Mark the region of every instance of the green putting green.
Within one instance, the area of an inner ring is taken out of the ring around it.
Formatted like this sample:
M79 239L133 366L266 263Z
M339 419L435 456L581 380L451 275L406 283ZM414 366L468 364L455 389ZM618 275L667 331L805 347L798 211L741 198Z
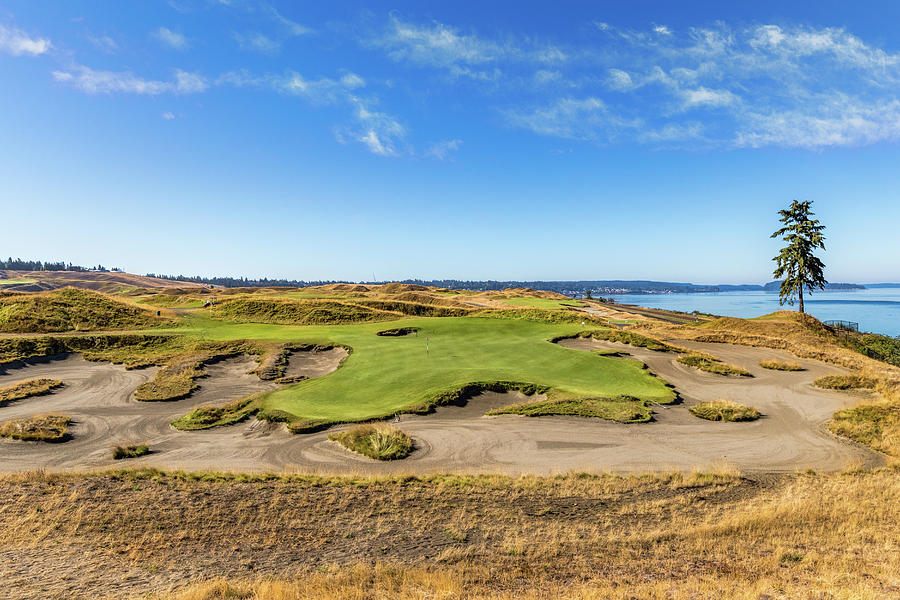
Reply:
M570 349L548 342L549 338L575 333L580 329L579 325L476 317L438 318L413 318L387 322L324 326L287 326L263 324L239 324L217 321L198 315L190 318L186 329L178 329L188 335L217 340L250 339L267 341L339 344L352 348L352 353L338 370L327 376L302 382L267 394L261 401L263 409L284 411L302 419L332 421L355 421L385 416L424 403L440 393L451 391L471 382L508 381L531 383L549 387L552 399L612 398L627 395L646 401L668 403L675 399L674 392L635 361ZM418 333L402 337L378 337L375 332L396 327L419 327Z

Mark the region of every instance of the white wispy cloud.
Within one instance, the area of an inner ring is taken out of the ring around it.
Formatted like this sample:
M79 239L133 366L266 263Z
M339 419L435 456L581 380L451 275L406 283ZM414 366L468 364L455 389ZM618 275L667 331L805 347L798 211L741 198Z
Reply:
M604 41L578 69L602 71L600 90L585 86L588 97L578 100L564 95L527 108L514 107L503 110L510 124L544 135L604 142L614 139L627 139L646 144L671 144L683 139L687 145L703 144L724 147L796 147L810 149L871 144L884 141L900 141L897 95L900 91L900 56L869 44L844 29L797 26L758 25L734 29L722 23L709 27L692 28L681 34L659 25L644 31L617 28L607 23L594 23ZM563 68L562 80L579 75Z
M39 37L33 37L18 29L13 27L8 27L0 24L0 51L16 56L28 55L29 56L37 56L48 52L52 46L50 39Z
M182 34L171 30L165 27L160 27L152 32L151 36L165 46L177 50L183 50L187 48L189 44L187 38Z
M355 117L358 123L356 128L359 133L354 136L366 145L372 153L383 156L397 156L401 154L407 133L405 128L397 118L389 114L372 109L371 102L355 96L350 96L350 102L355 108Z
M117 51L119 48L118 42L108 35L96 36L88 34L87 39L91 44L99 50L106 53L111 54Z
M844 95L818 98L820 109L813 114L795 110L772 112L749 111L737 134L736 146L757 148L768 146L793 147L814 150L831 147L900 141L900 103L897 99L887 100L874 104L862 102Z
M696 89L683 90L682 93L685 108L705 107L722 107L732 105L739 101L738 96L727 90L718 90L701 87Z
M142 78L128 71L109 71L95 70L82 65L66 70L53 71L52 76L57 81L71 86L80 91L90 94L108 94L121 93L141 95L158 95L168 93L193 94L205 91L209 86L206 80L200 75L176 69L171 80L155 80Z
M530 130L540 135L595 142L608 142L618 138L623 131L640 129L642 122L638 119L628 119L614 113L601 99L594 97L578 98L566 97L558 99L547 106L524 109L510 109L505 112L508 121L514 126Z
M335 138L341 143L356 142L361 143L373 154L389 157L408 153L406 141L407 131L399 119L375 108L376 99L361 96L360 92L366 85L365 80L354 72L346 71L338 78L325 77L311 78L293 71L280 75L269 75L257 76L245 71L227 72L216 80L216 84L266 89L300 98L314 106L332 106L345 107L348 111L349 123L334 127Z
M346 72L341 78L341 84L348 89L354 89L366 86L365 85L365 80L357 74L350 72Z
M635 87L635 83L629 73L623 70L614 68L608 70L608 84L612 89L620 91L627 91L631 90Z
M307 35L313 33L313 29L285 17L270 4L266 6L268 11L274 20L287 29L290 35L297 36Z
M363 41L365 45L384 50L390 59L422 67L435 67L443 70L454 78L464 77L482 81L495 82L502 77L503 71L499 64L504 63L543 65L556 65L564 63L570 58L567 52L557 45L526 39L493 40L438 22L422 24L405 21L392 15L385 30Z
M429 146L425 154L428 156L442 161L447 160L462 146L463 141L458 139L453 139L434 143Z
M378 134L375 130L371 129L366 131L359 137L357 139L368 147L369 150L374 154L384 156L395 156L397 152L389 146L382 142Z
M236 33L232 35L242 49L252 50L269 54L277 53L281 49L282 43L263 34L258 32Z
M174 113L168 111L164 112L161 115L164 120L174 120L176 117Z

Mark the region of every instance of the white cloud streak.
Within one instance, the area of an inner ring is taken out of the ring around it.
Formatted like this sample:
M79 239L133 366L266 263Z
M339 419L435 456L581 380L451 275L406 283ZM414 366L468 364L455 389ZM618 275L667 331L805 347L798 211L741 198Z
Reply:
M477 35L464 33L458 29L438 22L423 25L404 21L393 15L384 31L363 41L366 46L382 49L392 60L422 67L434 67L442 69L453 78L463 77L484 81L497 81L502 75L502 69L497 66L501 63L522 63L552 65L564 64L569 58L568 54L556 45L510 39L501 41L486 39Z
M171 30L165 27L160 27L151 33L152 36L163 45L172 49L179 50L185 50L189 45L186 37L182 34Z
M234 33L234 38L242 49L251 50L268 54L274 54L280 51L282 45L280 41L271 38L259 32L249 32L245 33Z
M166 81L145 79L127 71L116 72L95 70L80 64L72 69L53 71L52 76L57 81L71 86L78 90L88 94L111 94L120 93L140 95L157 95L169 93L184 94L194 94L206 91L210 84L200 75L176 69L171 80Z
M52 45L49 39L37 37L33 37L18 29L13 27L8 27L0 24L0 52L4 52L13 56L36 56L47 53L50 49Z
M442 161L448 160L451 158L452 154L459 150L464 141L457 139L438 142L431 144L426 152L426 156Z

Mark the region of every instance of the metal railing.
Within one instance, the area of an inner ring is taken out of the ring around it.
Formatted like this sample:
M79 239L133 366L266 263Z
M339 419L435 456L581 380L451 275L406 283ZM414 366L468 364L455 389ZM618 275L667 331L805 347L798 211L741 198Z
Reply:
M823 322L824 324L835 328L858 332L859 330L859 323L841 320L830 320Z

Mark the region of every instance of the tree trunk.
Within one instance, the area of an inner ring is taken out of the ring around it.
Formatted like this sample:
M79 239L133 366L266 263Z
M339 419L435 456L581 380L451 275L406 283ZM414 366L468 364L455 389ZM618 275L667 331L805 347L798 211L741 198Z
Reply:
M805 312L804 307L803 288L802 284L800 287L799 294L799 310L800 314Z

